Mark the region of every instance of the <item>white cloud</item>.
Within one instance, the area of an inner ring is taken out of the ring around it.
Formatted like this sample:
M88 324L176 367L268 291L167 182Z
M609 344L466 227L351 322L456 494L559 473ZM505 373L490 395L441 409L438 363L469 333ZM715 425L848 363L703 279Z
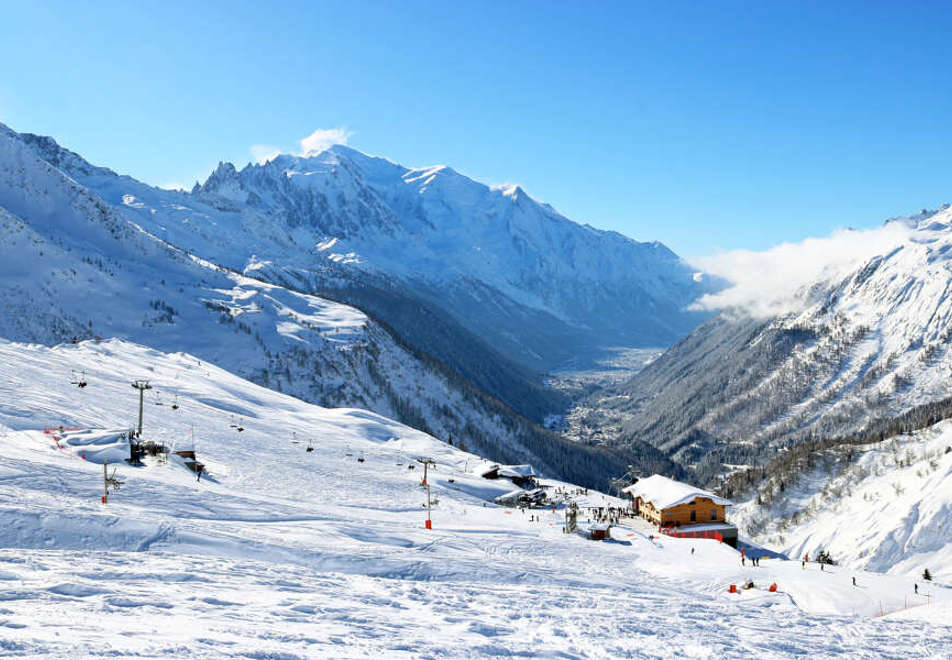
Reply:
M318 129L299 141L300 149L280 147L266 144L255 144L250 147L250 151L255 161L259 164L264 164L272 160L282 153L294 153L300 156L308 156L317 154L336 144L346 144L353 133L345 127L336 127L338 128Z
M301 150L301 155L306 156L318 153L336 144L346 144L353 133L344 127L326 129L318 129L308 136L300 140Z
M795 310L801 307L806 292L805 287L821 280L831 281L844 277L872 257L890 252L908 239L911 230L904 223L892 222L879 228L870 230L840 230L825 238L810 238L798 243L784 243L762 252L736 250L694 260L695 264L709 273L726 279L732 285L721 292L702 296L693 307L709 310L741 309L757 317L767 317Z
M281 154L281 149L272 145L256 144L250 147L250 150L253 157L258 164L264 164Z

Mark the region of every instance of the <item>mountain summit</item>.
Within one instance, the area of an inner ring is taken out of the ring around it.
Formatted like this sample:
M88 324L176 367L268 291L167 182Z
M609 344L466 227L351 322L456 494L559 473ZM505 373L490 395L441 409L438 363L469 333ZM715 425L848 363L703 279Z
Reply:
M302 246L294 260L303 265L329 263L378 276L448 310L452 316L509 356L532 367L546 369L604 346L667 346L693 328L705 317L686 308L709 287L695 278L695 271L659 242L641 242L572 222L548 205L537 202L517 186L488 186L471 179L446 166L410 168L338 144L312 156L281 155L263 164L251 164L240 170L223 162L193 195L222 209L250 207L293 235ZM271 261L287 264L289 255L275 253Z

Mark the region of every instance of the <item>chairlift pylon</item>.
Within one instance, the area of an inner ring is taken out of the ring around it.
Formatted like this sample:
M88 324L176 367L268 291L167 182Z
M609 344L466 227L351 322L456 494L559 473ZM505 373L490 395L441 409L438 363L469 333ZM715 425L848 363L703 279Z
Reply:
M78 377L75 370L71 370L71 377L70 384L75 385L80 388L85 388L88 383L86 377L85 370L82 370L81 374L82 375Z

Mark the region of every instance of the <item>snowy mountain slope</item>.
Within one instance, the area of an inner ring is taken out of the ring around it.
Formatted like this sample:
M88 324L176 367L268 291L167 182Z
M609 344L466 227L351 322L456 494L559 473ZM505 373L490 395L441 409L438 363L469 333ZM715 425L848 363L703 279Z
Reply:
M445 310L451 291L442 291L440 300L427 300L385 275L350 269L348 260L322 256L320 246L327 247L332 241L315 246L316 240L288 227L280 213L262 211L216 195L203 197L154 188L106 169L92 166L76 154L60 147L53 139L24 133L17 137L45 161L55 165L111 204L116 213L129 217L156 236L187 251L250 276L304 292L319 294L363 309L382 322L407 345L453 368L461 377L535 422L568 405L565 396L540 384L541 377L503 355L478 334L481 322L496 328L492 319L500 315L518 326L528 314L540 330L534 340L537 347L558 346L558 351L578 342L580 334L569 345L562 333L556 338L548 337L549 319L543 312L527 312L510 304L489 315L485 309L474 309L477 324L465 327Z
M632 458L623 454L578 447L540 429L455 376L450 371L399 342L386 329L352 308L234 273L187 252L150 233L52 164L69 165L71 171L106 177L100 169L85 169L80 160L61 154L51 162L39 157L35 145L8 130L0 135L0 271L5 289L0 302L0 335L9 339L53 343L98 335L135 339L168 352L187 350L200 358L215 361L254 381L324 405L360 406L399 418L446 440L460 441L502 461L534 461L542 469L585 481L621 471Z
M486 503L494 485L471 475L479 458L377 415L358 410L320 408L251 384L188 354L169 355L119 340L52 348L0 342L0 624L0 646L10 654L76 657L92 654L198 657L485 657L512 654L534 657L890 657L942 657L949 625L937 617L952 599L952 589L929 586L932 603L902 612L913 620L872 618L907 605L909 580L895 576L799 568L799 563L765 559L761 568L741 567L736 551L715 542L649 537L650 526L616 527L613 542L595 543L560 531L563 511L539 510L525 514ZM100 429L129 427L137 404L128 380L148 376L162 396L178 395L179 409L156 405L148 393L143 438L193 447L210 472L200 481L176 462L117 467L124 486L101 505L101 464L41 429L60 424ZM433 457L434 530L424 530L420 471L406 469L420 455ZM69 369L86 370L90 385L79 390L61 377ZM758 588L729 595L726 587L750 578ZM245 430L239 433L229 425L235 414L243 417ZM764 589L776 580L778 593Z
M307 157L282 155L263 165L249 165L240 171L226 162L190 194L157 190L88 163L44 137L23 135L38 152L113 205L138 215L137 223L186 250L240 271L259 262L269 262L273 268L308 271L317 292L329 293L343 282L354 288L369 278L375 287L413 297L438 308L500 352L535 369L548 369L574 358L589 358L609 346L667 346L708 315L686 309L700 294L712 290L710 285L695 280L693 271L661 243L637 243L618 234L575 224L548 206L532 200L518 187L488 187L445 167L410 169L339 145ZM384 305L372 313L396 327Z
M830 437L858 432L879 421L891 419L919 405L949 397L948 375L952 366L952 209L945 207L937 212L896 221L902 230L894 232L896 243L843 276L817 281L798 292L793 310L774 318L752 318L741 311L727 312L697 329L628 382L604 396L615 396L608 406L624 429L619 440L639 438L670 450L685 461L700 462L706 477L720 471L720 463L755 463L787 442L798 442L811 436Z
M772 483L759 488L761 505L754 498L735 510L735 518L757 541L796 557L825 550L838 562L850 568L892 573L920 580L926 568L938 582L952 583L952 422L943 421L925 430L869 445L849 448L859 456L849 463L831 451L815 462L815 469L781 491Z

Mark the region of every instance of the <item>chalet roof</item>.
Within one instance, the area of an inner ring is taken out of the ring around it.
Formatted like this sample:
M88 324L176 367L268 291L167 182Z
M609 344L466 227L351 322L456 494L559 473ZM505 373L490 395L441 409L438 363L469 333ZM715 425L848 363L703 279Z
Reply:
M708 498L720 505L733 505L731 501L694 486L656 474L645 478L626 488L622 491L650 502L658 509L665 509L689 502L698 497Z
M499 476L513 478L529 478L537 476L531 465L525 464L523 465L516 465L500 466L498 472Z
M482 476L496 470L499 477L516 478L531 478L537 476L532 466L527 464L521 465L502 465L494 464L480 465L475 468L474 472Z

